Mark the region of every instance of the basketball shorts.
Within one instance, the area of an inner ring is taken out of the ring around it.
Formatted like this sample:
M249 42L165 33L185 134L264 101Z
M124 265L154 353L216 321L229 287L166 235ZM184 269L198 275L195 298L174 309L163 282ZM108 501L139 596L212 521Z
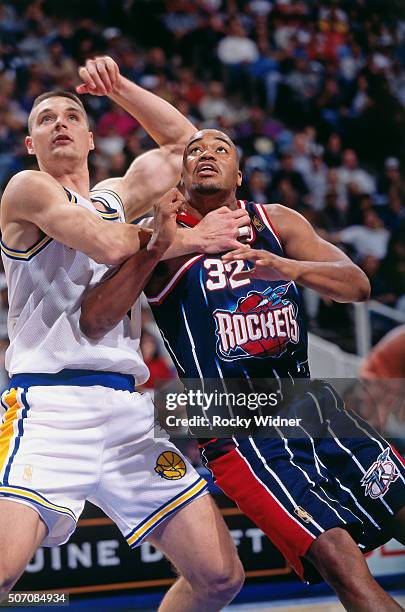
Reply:
M317 395L311 393L288 413L303 416L301 434L289 435L281 428L275 428L276 434L271 438L252 437L243 439L233 439L234 447L223 455L207 462L216 483L269 538L280 551L299 576L308 583L321 580L314 567L304 558L310 546L320 534L332 528L339 527L349 531L363 553L369 551L391 539L389 525L393 517L405 504L405 472L404 461L397 451L374 430L352 412L346 411L343 402L330 385L324 385ZM318 420L317 432L324 434L314 437L315 420ZM304 425L311 420L310 433ZM311 410L311 418L304 419Z
M206 482L194 469L184 456L159 431L159 438L154 438L154 415L153 404L149 395L97 385L84 387L71 385L33 386L22 385L5 391L2 396L3 414L0 429L0 504L2 497L29 506L38 512L49 530L43 546L56 546L66 542L74 530L87 499L102 509L117 525L131 547L139 545L158 525L187 504L207 493Z

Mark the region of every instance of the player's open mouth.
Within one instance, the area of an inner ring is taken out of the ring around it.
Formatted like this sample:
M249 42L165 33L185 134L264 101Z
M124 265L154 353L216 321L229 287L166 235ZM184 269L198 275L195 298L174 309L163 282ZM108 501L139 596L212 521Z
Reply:
M56 144L64 143L68 143L72 142L72 140L69 135L64 134L60 134L62 135L59 135L53 139L53 143L58 143Z
M218 170L214 164L208 163L198 165L196 173L200 176L211 176L218 173Z

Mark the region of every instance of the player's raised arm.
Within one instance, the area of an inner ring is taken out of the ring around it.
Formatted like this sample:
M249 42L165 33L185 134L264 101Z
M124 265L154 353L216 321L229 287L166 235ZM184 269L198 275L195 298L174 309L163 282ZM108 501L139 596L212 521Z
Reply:
M338 248L319 237L307 220L298 213L290 209L276 204L265 206L270 217L275 230L279 237L286 257L282 257L263 250L256 250L244 247L223 256L223 260L243 260L253 262L255 267L240 274L240 278L258 278L270 280L289 279L297 282L339 302L356 302L368 299L370 294L370 284L364 272L357 266Z
M24 236L32 238L32 243L39 239L42 233L74 249L81 251L99 263L116 265L121 263L139 249L139 227L123 224L114 224L104 220L82 207L70 204L62 186L46 172L30 171L23 171L13 177L5 189L1 204L1 226L3 239L6 244L12 244L9 239L18 228L24 227Z
M103 181L95 188L110 188L117 192L123 200L127 215L127 220L130 221L142 215L151 208L154 202L171 188L175 186L179 180L184 147L189 138L196 130L194 125L167 101L138 86L122 76L117 65L112 58L104 56L89 60L78 70L83 83L76 88L79 94L105 95L121 106L136 119L160 147L141 156L133 162L123 177Z

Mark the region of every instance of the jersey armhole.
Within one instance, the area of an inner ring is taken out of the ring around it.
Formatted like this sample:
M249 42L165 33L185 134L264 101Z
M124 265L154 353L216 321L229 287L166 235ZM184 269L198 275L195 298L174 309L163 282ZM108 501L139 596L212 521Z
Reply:
M119 195L115 191L108 189L93 189L89 192L92 197L94 193L94 196L92 199L100 201L106 206L116 213L117 208L112 207L109 200L106 196L112 196L116 205L118 205L118 210L121 212L124 222L126 222L126 214L124 205ZM110 215L114 213L107 213L105 215ZM112 218L111 216L107 218Z
M265 205L256 203L255 206L258 213L264 223L269 230L277 241L281 249L283 250L281 239L274 227L270 219L270 217L266 209Z

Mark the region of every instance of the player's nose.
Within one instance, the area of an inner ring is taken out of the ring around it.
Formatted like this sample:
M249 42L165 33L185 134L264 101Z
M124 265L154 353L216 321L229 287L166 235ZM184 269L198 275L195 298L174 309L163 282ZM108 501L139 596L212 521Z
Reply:
M59 115L56 119L55 124L55 128L59 129L62 127L66 127L66 122L64 119L64 117L59 117Z
M214 152L207 149L201 154L200 159L216 159Z

